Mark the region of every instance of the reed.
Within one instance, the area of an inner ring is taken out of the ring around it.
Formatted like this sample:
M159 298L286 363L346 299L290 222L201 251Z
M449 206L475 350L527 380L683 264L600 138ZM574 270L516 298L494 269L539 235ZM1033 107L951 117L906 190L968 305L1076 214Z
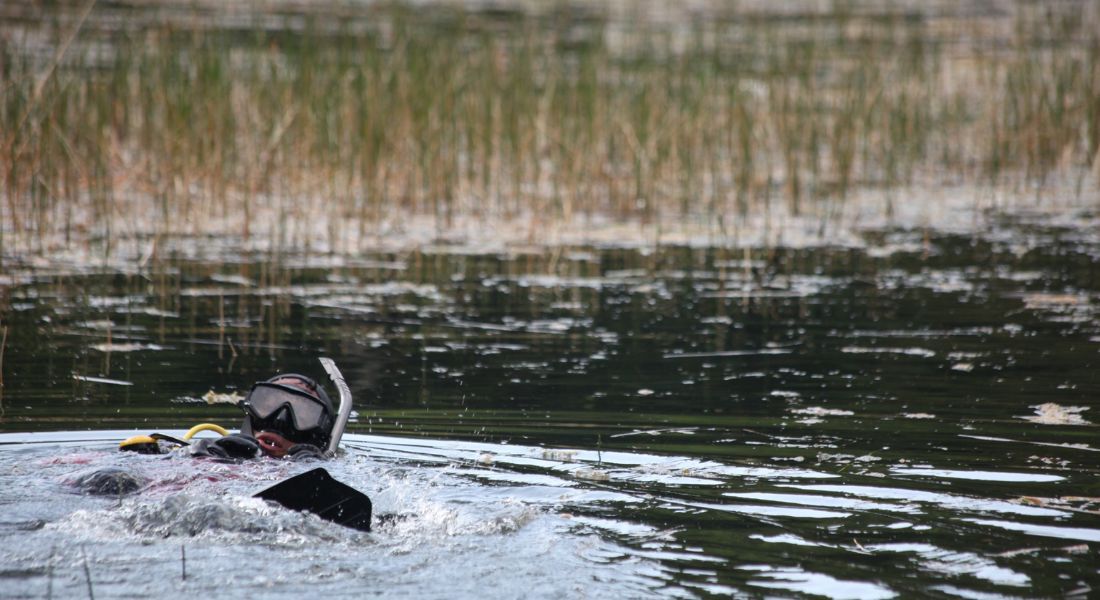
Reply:
M1081 194L1095 194L1100 168L1100 13L1085 2L1015 6L1011 16L949 17L898 8L856 10L842 1L827 11L806 13L801 19L716 5L707 21L625 23L596 10L576 19L568 7L536 13L379 5L356 10L318 4L307 12L257 10L226 25L217 9L178 5L169 18L151 8L127 7L120 30L118 5L94 8L83 20L83 5L49 4L37 20L0 21L0 211L0 253L41 252L97 241L108 258L119 239L219 233L270 248L311 248L351 253L399 227L406 215L433 215L441 237L459 220L530 220L535 238L545 225L601 216L650 224L700 217L734 228L748 215L766 211L777 194L792 214L843 201L854 190L950 181L984 185L1041 185L1075 175ZM46 40L46 52L29 40Z
M90 570L84 546L79 547L81 550L82 566L85 577L86 586L89 600L94 600L94 592Z
M6 346L8 330L7 326L0 322L0 422L4 419L5 414L4 401L3 361Z

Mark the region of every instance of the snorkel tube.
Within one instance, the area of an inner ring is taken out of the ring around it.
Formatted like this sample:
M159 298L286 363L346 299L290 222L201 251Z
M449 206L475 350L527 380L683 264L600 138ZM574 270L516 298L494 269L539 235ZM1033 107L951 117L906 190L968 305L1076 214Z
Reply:
M352 409L352 397L350 389L343 376L332 359L325 357L318 358L324 369L338 390L340 401L336 420L333 426L329 443L324 453L328 457L334 456L338 447Z

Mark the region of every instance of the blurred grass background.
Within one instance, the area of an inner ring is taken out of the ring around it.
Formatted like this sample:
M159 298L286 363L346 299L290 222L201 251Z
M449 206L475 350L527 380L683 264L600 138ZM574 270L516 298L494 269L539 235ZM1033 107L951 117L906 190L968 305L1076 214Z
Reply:
M945 185L1040 190L1056 187L1078 196L1096 196L1100 161L1100 8L1092 2L896 3L842 1L811 3L698 2L670 10L652 2L354 3L194 3L157 1L33 2L0 8L0 252L37 253L126 236L192 235L213 232L289 248L318 243L316 223L329 250L355 251L366 247L381 225L412 215L432 215L441 233L459 219L567 224L596 216L651 224L700 217L724 227L780 203L788 214L828 214L854 192Z

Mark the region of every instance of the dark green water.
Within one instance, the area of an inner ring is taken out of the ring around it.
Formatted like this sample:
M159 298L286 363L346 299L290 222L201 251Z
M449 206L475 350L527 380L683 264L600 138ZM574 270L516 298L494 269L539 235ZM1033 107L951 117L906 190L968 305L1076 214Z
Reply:
M0 318L5 329L2 432L183 428L204 420L236 425L237 409L200 400L209 391L239 391L279 370L323 376L315 357L336 359L358 399L353 433L595 451L597 472L605 452L658 454L685 461L683 469L580 478L579 485L637 495L641 503L578 508L575 512L656 526L673 543L721 563L703 569L654 551L676 582L695 581L691 594L817 593L832 597L1001 594L1052 597L1098 589L1100 421L1100 245L1095 228L1009 222L981 237L898 231L869 234L872 249L833 248L760 250L666 247L653 250L584 248L488 256L432 251L347 258L326 256L163 257L141 268L125 263L97 268L5 258L0 287ZM843 518L782 512L793 507L847 511ZM1062 424L1029 421L1045 403ZM797 469L833 477L799 480ZM878 587L848 589L836 582L864 582ZM640 552L651 542L624 540Z

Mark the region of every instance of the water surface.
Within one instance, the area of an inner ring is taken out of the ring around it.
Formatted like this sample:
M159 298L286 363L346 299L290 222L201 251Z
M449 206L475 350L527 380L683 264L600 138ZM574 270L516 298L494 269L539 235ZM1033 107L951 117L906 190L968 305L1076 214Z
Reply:
M211 591L223 588L384 592L396 595L589 596L819 595L834 598L1084 596L1099 585L1098 439L1098 229L1015 218L979 235L897 230L867 232L865 246L798 249L575 247L481 255L446 248L362 256L234 254L209 248L143 265L6 260L0 287L0 313L6 330L1 447L0 589L8 596L84 595L89 572L97 597L163 590ZM358 399L343 458L331 465L336 476L371 495L379 512L406 516L367 535L264 507L246 496L306 466L272 462L238 465L117 454L114 442L135 431L178 430L202 421L238 424L238 409L202 399L207 392L236 393L279 370L323 376L316 356L336 359ZM84 471L106 466L130 469L145 478L143 492L119 499L79 495L70 483Z

